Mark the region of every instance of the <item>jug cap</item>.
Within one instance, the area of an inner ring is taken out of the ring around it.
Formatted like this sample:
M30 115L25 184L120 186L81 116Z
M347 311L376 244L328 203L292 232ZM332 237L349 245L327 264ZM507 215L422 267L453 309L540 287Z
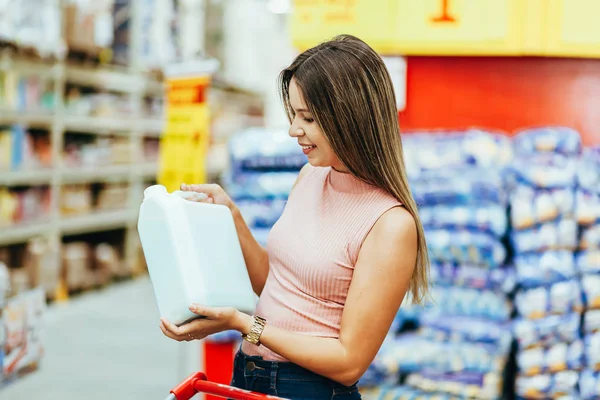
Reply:
M166 189L163 185L152 185L144 190L144 198L148 198L157 195L164 195L168 194L167 190Z

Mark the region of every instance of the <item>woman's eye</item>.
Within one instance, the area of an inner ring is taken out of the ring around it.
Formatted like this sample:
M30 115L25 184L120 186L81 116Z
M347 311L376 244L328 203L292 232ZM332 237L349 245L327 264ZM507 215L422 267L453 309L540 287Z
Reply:
M312 118L304 118L304 121L308 122L306 123L310 123L314 122L314 119Z

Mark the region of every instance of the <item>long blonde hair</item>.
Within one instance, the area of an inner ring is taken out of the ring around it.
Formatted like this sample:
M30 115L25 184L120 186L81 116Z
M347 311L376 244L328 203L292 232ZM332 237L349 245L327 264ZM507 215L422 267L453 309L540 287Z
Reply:
M290 66L282 71L279 80L280 91L288 117L292 119L293 111L289 98L289 82L294 78L312 115L326 136L336 155L352 174L363 181L378 187L393 195L412 215L416 223L418 239L417 257L409 288L414 303L420 303L428 294L429 259L423 227L418 214L417 206L409 188L405 167L394 90L389 74L381 57L363 41L350 35L342 35L299 54Z

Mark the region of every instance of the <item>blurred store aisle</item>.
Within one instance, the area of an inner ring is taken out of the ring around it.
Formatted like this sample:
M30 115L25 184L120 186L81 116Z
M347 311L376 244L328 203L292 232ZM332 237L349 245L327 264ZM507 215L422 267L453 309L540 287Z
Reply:
M114 285L102 291L86 294L66 304L49 307L46 320L46 353L40 370L0 390L0 400L68 400L82 399L91 400L142 399L146 400L166 398L171 387L178 382L179 345L165 338L160 331L150 280L142 278L130 282Z

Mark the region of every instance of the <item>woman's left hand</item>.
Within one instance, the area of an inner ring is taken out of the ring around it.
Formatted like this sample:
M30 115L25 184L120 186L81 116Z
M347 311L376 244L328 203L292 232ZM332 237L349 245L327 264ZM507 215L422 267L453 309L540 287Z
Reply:
M189 309L196 314L205 317L194 320L179 327L161 317L160 327L164 335L176 341L189 341L203 339L208 336L220 332L230 330L236 330L242 333L249 331L251 323L251 317L231 307L222 307L216 308L203 306L194 304Z

